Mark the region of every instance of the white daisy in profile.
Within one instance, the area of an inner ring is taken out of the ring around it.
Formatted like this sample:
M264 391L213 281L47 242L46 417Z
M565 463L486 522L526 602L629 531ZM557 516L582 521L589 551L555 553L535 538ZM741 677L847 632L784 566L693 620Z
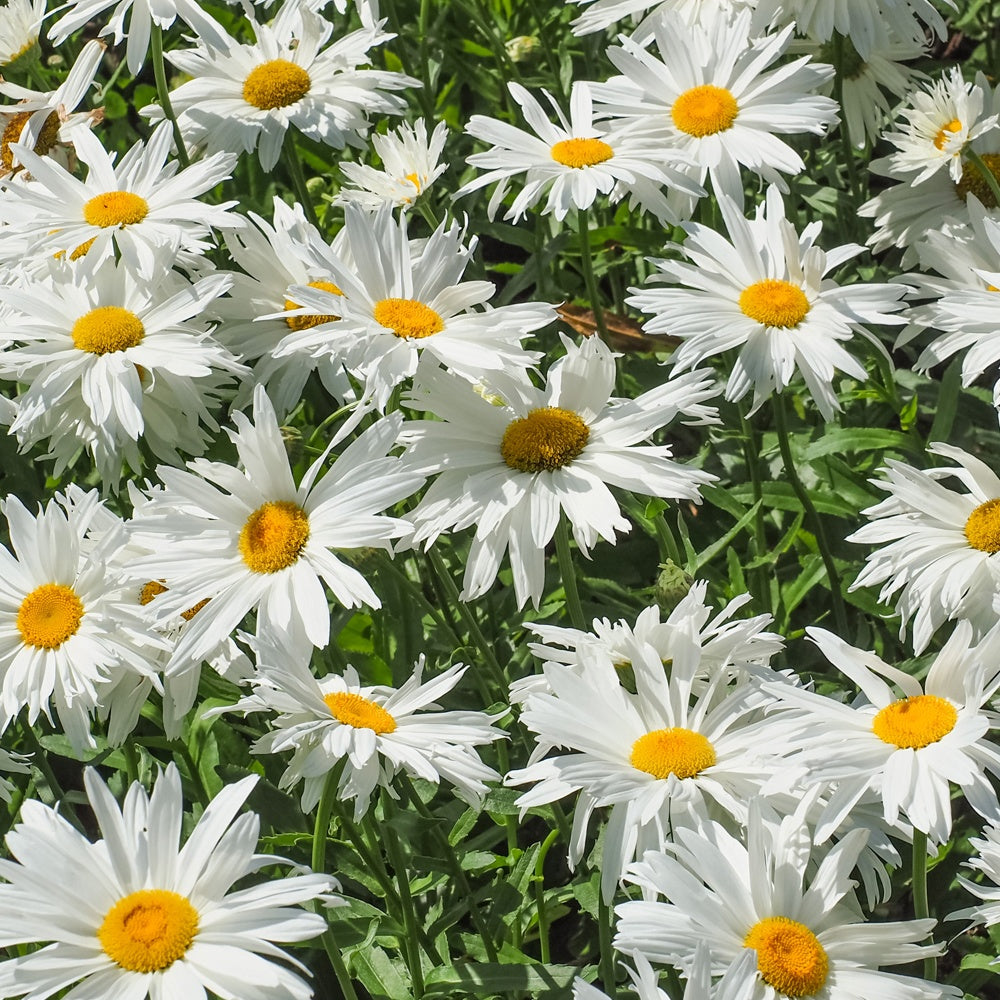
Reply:
M657 260L653 287L632 290L628 303L653 316L644 325L645 333L668 333L683 340L670 361L680 371L736 348L740 349L727 382L725 398L738 401L753 389L752 413L774 392L783 392L798 371L818 408L827 420L841 408L832 384L837 370L865 382L865 368L842 345L858 332L880 351L885 348L861 323L903 324L906 320L893 314L902 309L906 285L857 283L841 287L824 275L863 252L863 247L851 243L825 252L816 245L822 223L810 223L800 235L785 217L781 195L773 185L751 221L744 218L735 203L722 194L717 200L731 240L698 223L684 225L688 237L681 249L689 260ZM664 288L659 284L670 280L686 287Z
M965 865L984 876L983 881L975 883L959 874L958 881L968 891L981 901L971 907L949 913L945 920L970 919L970 927L983 925L989 928L1000 922L1000 827L992 825L983 829L981 838L970 838L970 845L977 851L977 856L970 859ZM996 964L996 959L990 964Z
M27 61L38 56L38 38L46 12L46 0L7 0L0 23L0 70L7 74L22 71Z
M608 486L616 486L650 496L699 501L699 488L715 476L673 460L670 445L642 444L678 416L702 423L714 421L716 410L703 404L717 392L702 370L680 376L631 400L611 399L615 378L615 355L595 336L579 346L563 338L567 353L550 368L545 388L537 388L525 378L503 380L504 405L494 405L469 386L439 370L426 365L407 404L414 409L430 411L441 419L408 422L400 440L407 445L406 463L423 474L441 473L410 515L416 529L412 541L431 543L443 532L477 526L465 570L463 599L472 600L489 590L509 549L518 607L530 599L537 606L545 586L544 547L553 539L560 516L567 516L579 549L586 555L599 537L609 541L630 528Z
M377 211L384 203L406 210L448 169L448 163L440 162L449 131L447 122L439 122L428 137L426 121L419 120L413 125L405 123L384 135L376 134L372 136L372 145L381 162L381 169L363 164L344 161L340 163L341 172L355 187L342 186L333 204L358 204L370 211Z
M165 488L153 494L131 525L138 544L151 554L130 564L128 573L141 584L151 580L162 581L167 590L150 606L164 622L210 598L182 632L166 669L170 673L208 653L254 609L257 613L257 635L301 630L314 646L325 647L330 639L330 613L323 582L342 606L381 605L364 576L340 557L365 546L391 550L391 540L409 531L409 523L380 513L419 488L424 478L389 456L402 420L398 413L371 426L340 454L321 479L326 454L316 460L296 486L274 410L262 386L256 387L253 403L253 423L242 413L233 414L236 430L226 430L237 449L241 468L199 458L187 464L191 472L162 466L157 470Z
M944 944L921 944L936 924L934 919L880 923L863 921L851 874L866 837L865 830L853 830L835 848L823 853L816 851L800 815L765 823L760 799L751 800L747 838L736 838L714 821L698 829L680 829L664 853L650 852L629 870L628 880L640 886L646 898L617 905L616 950L639 952L652 962L674 965L689 974L700 947L709 947L711 976L723 976L751 950L756 953L756 972L751 964L749 1000L855 1000L859 997L891 997L895 1000L940 1000L963 995L954 987L883 971L882 966L902 965L944 953Z
M792 25L775 35L758 36L751 28L751 13L711 5L695 24L687 24L680 16L667 11L651 21L650 33L656 52L623 35L620 47L610 47L607 55L622 75L591 87L600 117L610 119L612 129L682 153L694 165L684 170L701 184L709 174L715 194L725 193L738 202L743 198L742 167L772 183L781 183L780 173L798 174L805 166L800 156L778 135L808 132L821 135L836 118L837 102L816 93L832 76L834 70L805 56L776 68L767 69L784 55L791 37Z
M583 653L576 670L552 662L545 667L546 692L532 692L524 703L520 719L545 749L557 747L569 752L536 761L505 776L505 785L534 785L516 800L522 811L578 793L569 860L574 867L584 854L587 826L595 808L611 807L600 864L603 897L610 903L628 864L647 850L657 850L682 826L697 825L719 810L738 824L746 820L745 804L781 767L782 738L770 739L756 712L770 700L751 682L730 684L724 672L714 673L696 696L693 683L700 670L700 647L691 639L677 643L668 669L650 646L633 641L626 649L634 672L635 694L622 686L614 663L598 655Z
M108 572L107 564L120 541L96 548L83 541L99 503L95 490L72 512L53 499L33 517L16 497L9 495L3 505L13 552L0 545L0 732L23 711L30 726L42 714L55 725L53 714L75 748L97 745L90 731L92 718L118 683L128 683L129 676L157 685L155 670L146 651L166 645L149 632L137 610L128 606L120 576Z
M560 122L554 125L536 99L520 84L510 81L508 88L535 135L493 118L473 114L466 126L466 133L494 147L468 157L468 164L488 170L456 191L457 198L498 181L487 208L492 219L508 191L511 178L524 174L524 183L503 218L517 222L547 194L544 212L553 214L557 220L563 220L571 208L586 209L602 194L613 204L628 194L631 206L653 213L662 224L673 224L705 191L675 166L691 162L682 153L649 140L611 133L604 127L595 126L590 87L586 82L576 81L571 92L569 121L548 91L544 93ZM676 195L668 200L663 187Z
M84 771L86 793L104 838L92 843L54 809L34 800L24 801L20 821L5 838L12 860L0 861L0 897L6 917L0 918L0 935L13 944L41 944L45 946L0 963L0 989L5 997L49 997L76 983L67 996L96 996L138 1000L193 1000L208 994L257 1000L309 1000L313 988L285 965L298 963L280 946L317 937L327 929L326 917L303 908L311 901L337 902L327 894L339 886L329 875L308 873L268 879L234 890L237 881L285 859L255 853L260 827L259 817L251 812L238 815L258 778L252 775L224 788L207 807L181 847L180 836L184 814L181 781L173 763L157 777L151 796L137 782L131 785L121 808L94 769Z
M856 649L828 631L810 626L806 632L829 660L859 687L862 696L847 704L798 687L765 685L770 693L800 713L789 740L798 748L794 760L805 765L805 783L837 784L824 809L823 825L836 825L845 820L854 804L870 791L881 797L886 824L895 825L901 818L928 837L930 844L941 845L949 840L952 828L951 785L957 785L971 807L992 824L1000 823L1000 804L989 776L1000 777L1000 752L986 733L997 726L997 715L987 707L1000 686L1000 631L994 630L974 646L972 626L961 621L930 667L923 685L911 674L887 664L874 653Z
M91 39L83 48L61 84L53 91L41 92L0 79L0 94L17 100L18 104L0 106L0 177L20 167L11 145L20 142L39 156L47 155L58 143L70 142L76 129L90 126L101 119L103 112L99 110L74 113L92 85L104 53L104 45Z
M454 691L469 667L458 663L425 682L423 655L410 676L400 688L361 685L356 670L349 666L343 676L332 674L317 679L309 668L310 650L291 636L279 636L256 643L257 673L249 682L254 692L229 708L212 711L277 712L270 729L251 747L254 754L292 752L292 758L280 781L280 788L291 788L302 782L302 810L308 814L316 807L329 773L344 759L337 792L339 800L354 800L354 819L359 821L368 810L372 794L378 786L390 787L399 770L437 785L443 779L454 785L460 799L480 807L489 782L500 781L500 775L482 762L475 750L507 735L492 724L497 719L483 712L463 709L442 711L436 701Z
M0 221L6 222L14 235L27 235L29 252L41 255L81 251L102 258L119 254L129 269L148 281L156 272L156 249L175 254L181 249L201 254L212 245L204 241L214 227L238 227L244 225L242 218L227 211L236 201L213 205L196 199L225 180L236 161L235 155L219 153L179 171L177 161L167 161L173 139L169 122L156 128L147 143L138 141L117 163L88 128L74 131L76 155L90 168L83 182L47 157L41 157L20 143L12 147L19 161L29 170L36 183L7 185L0 200Z
M917 656L926 648L934 632L948 620L968 620L978 638L986 634L1000 619L993 604L1000 582L1000 477L982 461L958 448L933 442L927 449L958 464L922 470L894 460L887 460L883 480L870 480L874 486L890 494L885 500L861 512L871 519L846 540L877 547L866 557L866 564L850 589L882 584L879 600L888 604L894 599L901 621L901 637L912 618L914 651ZM952 476L967 489L963 493L944 485L939 481Z
M293 127L312 139L338 149L348 145L363 147L370 116L404 113L406 101L390 92L419 85L419 81L397 72L361 68L371 62L370 50L395 37L366 17L361 28L343 35L327 46L335 25L298 2L284 4L271 24L254 24L256 43L243 44L227 36L190 49L168 51L167 60L192 79L171 92L171 103L186 141L212 151L249 152L257 149L262 169L269 172L277 162L288 127ZM165 114L158 103L140 109L142 114L161 121Z
M603 30L616 22L627 18L634 19L649 12L653 18L659 10L672 10L689 22L696 20L705 10L702 0L570 0L583 8L581 13L571 24L574 34L580 36ZM717 5L729 9L738 9L745 6L752 6L757 0L717 0ZM649 25L647 18L633 34L638 35Z
M284 318L322 316L321 325L303 324L303 330L286 338L275 356L312 351L316 357L331 356L365 381L364 399L384 412L394 387L415 373L420 355L427 355L472 383L491 373L524 371L542 356L521 346L524 338L557 319L554 307L545 303L518 303L491 308L488 304L496 289L492 282L461 280L478 242L474 238L466 245L464 229L445 220L427 240L409 241L405 216L395 220L388 205L373 216L356 205L345 206L346 244L354 259L347 259L321 239L310 242L317 264L324 263L334 290L311 286L291 286L287 296L302 307L301 312L287 312Z
M27 386L18 398L19 410L11 428L24 449L49 438L60 468L83 446L90 452L105 483L114 489L122 473L123 457L134 472L142 469L140 438L162 460L180 463L180 452L200 455L218 429L209 408L216 408L220 387L248 370L212 339L202 313L231 284L228 273L211 274L193 284L169 268L171 261L160 256L156 280L137 281L129 269L112 258L96 259L88 255L74 263L53 263L48 278L0 288L0 301L11 307L10 321L16 324L17 345L0 354L0 377Z

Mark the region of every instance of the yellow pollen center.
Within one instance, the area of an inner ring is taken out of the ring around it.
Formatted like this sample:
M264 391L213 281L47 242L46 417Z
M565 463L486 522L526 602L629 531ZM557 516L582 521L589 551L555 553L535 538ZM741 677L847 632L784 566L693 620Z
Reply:
M414 186L419 194L422 189L422 184L420 178L416 172L406 174L404 179L414 185Z
M197 911L185 897L168 890L148 889L134 892L120 899L107 913L96 934L103 950L119 967L133 972L148 973L165 970L186 953L198 931L199 919Z
M519 471L533 473L558 469L570 463L582 453L589 440L589 427L576 413L559 407L545 407L533 410L525 417L514 420L508 426L503 436L500 447L501 455L508 466Z
M33 113L25 111L11 115L0 137L0 168L5 171L14 170L13 153L10 147L12 143L18 142L24 129ZM60 127L59 115L53 111L46 118L33 149L36 154L41 156L47 154L55 145Z
M145 199L131 192L118 190L105 193L90 199L83 207L84 220L90 225L102 228L135 224L143 221L149 213L149 206Z
M149 581L141 587L139 598L139 603L142 607L148 605L155 598L169 589L160 581L153 581Z
M974 194L987 209L994 209L999 206L986 178L972 161L963 162L962 175L956 186L956 193L962 200L966 200L969 194ZM992 153L981 154L980 158L986 167L995 178L1000 182L1000 154Z
M559 141L552 146L550 151L553 160L568 167L577 168L592 166L606 161L612 158L614 154L610 145L598 138L572 138L567 140Z
M244 562L253 571L259 573L273 573L285 569L296 562L309 537L310 531L308 516L297 504L289 501L274 501L265 503L249 516L240 533L238 544Z
M247 103L262 110L270 110L289 106L297 102L309 92L311 85L310 77L306 70L293 62L278 58L264 63L254 68L245 79L242 90L242 96Z
M671 114L675 126L684 133L700 138L730 129L737 117L739 109L736 100L728 90L709 84L705 84L690 89L679 95L672 105Z
M420 301L400 298L389 298L378 301L374 308L374 318L378 323L392 331L395 336L402 338L421 339L440 332L444 329L444 321L438 313Z
M298 315L286 317L285 322L292 331L300 331L312 328L321 324L335 321L341 317L331 314L329 315ZM309 287L328 292L335 295L343 295L341 289L334 283L327 281L316 281L307 283ZM299 304L290 299L285 299L285 311L293 310L301 308Z
M77 632L84 614L83 605L73 588L58 584L43 584L26 595L19 608L16 623L25 644L38 648L51 649L57 648Z
M710 741L700 733L683 728L657 729L640 737L633 745L630 757L632 766L659 779L665 779L672 774L679 778L691 778L716 763L716 754Z
M335 692L324 696L324 701L333 717L342 723L358 729L369 729L380 735L394 732L397 728L395 718L381 706L355 693Z
M145 330L141 321L132 311L116 306L98 307L76 320L71 331L73 342L77 349L99 355L122 351L138 346L144 339Z
M902 699L892 703L878 712L873 721L872 730L877 737L884 742L905 749L920 749L940 740L954 728L958 718L958 712L951 703L937 696L925 694Z
M746 316L768 327L792 328L798 325L810 310L810 303L801 288L787 281L775 279L766 279L748 286L741 292L738 303L741 310Z
M965 537L972 548L991 554L1000 552L1000 499L993 499L977 506L968 517L964 530Z
M743 943L745 948L754 948L757 953L758 970L764 981L782 995L794 998L813 995L821 990L828 978L829 964L825 950L811 930L803 924L783 916L764 918L754 925L747 934Z
M934 146L939 150L943 150L953 135L961 130L962 126L961 120L953 119L942 127L937 133L933 141Z

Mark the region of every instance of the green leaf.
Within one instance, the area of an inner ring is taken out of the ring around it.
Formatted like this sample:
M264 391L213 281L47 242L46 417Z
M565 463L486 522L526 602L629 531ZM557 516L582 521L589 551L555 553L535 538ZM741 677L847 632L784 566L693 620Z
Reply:
M375 1000L412 1000L412 986L407 972L401 961L395 964L381 947L362 947L344 957L349 967Z
M111 90L105 95L104 102L104 113L106 119L113 120L123 118L128 114L128 105L124 99L117 91Z
M829 429L822 437L808 445L803 452L803 458L808 461L827 455L848 452L863 452L881 450L892 450L910 453L914 453L914 441L906 434L886 428L846 428Z
M522 991L532 991L542 995L557 992L564 994L570 987L579 970L574 966L533 963L517 965L511 964L471 963L457 964L434 969L427 977L426 995L437 995L463 993L478 997Z

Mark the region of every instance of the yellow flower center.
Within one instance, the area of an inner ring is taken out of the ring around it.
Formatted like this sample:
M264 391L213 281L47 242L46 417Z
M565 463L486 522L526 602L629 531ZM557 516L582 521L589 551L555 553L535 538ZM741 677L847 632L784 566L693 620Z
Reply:
M81 257L85 256L96 241L96 236L81 244L71 252L70 257L71 262L77 260ZM61 260L65 258L66 254L65 250L60 250L53 253L53 258Z
M312 328L321 324L335 321L341 317L330 315L298 315L286 317L285 322L292 331L300 331ZM307 283L309 287L328 292L335 295L343 295L341 289L334 283L327 281L316 281ZM285 311L293 310L301 308L299 304L290 299L285 299Z
M309 92L311 85L310 77L306 70L292 62L278 58L264 63L254 68L245 79L242 90L242 96L247 103L262 110L269 110L289 106L297 102Z
M743 942L745 948L754 948L757 953L758 970L763 980L780 994L794 998L813 995L820 991L827 980L829 964L825 950L811 930L803 924L783 916L764 918L751 928Z
M395 718L381 706L355 693L335 692L324 696L324 701L333 717L342 723L358 729L369 729L380 735L394 732L397 728Z
M395 336L402 338L421 339L440 332L444 329L444 321L438 313L420 301L400 298L389 298L378 301L374 308L374 318L378 323L392 331Z
M514 420L508 426L501 441L500 452L506 464L516 470L530 473L555 470L568 464L582 453L589 440L589 427L576 413L559 407L546 407L533 410L525 417Z
M5 171L14 170L13 153L10 146L18 141L33 113L25 111L11 115L0 137L0 168ZM38 156L46 155L55 145L60 127L59 115L54 111L46 117L33 150Z
M17 627L25 644L38 648L49 649L57 648L77 632L84 614L83 604L72 588L58 584L43 584L26 595L19 608L16 621Z
M145 199L131 192L118 190L105 193L90 199L83 207L84 220L90 225L102 228L135 224L143 221L149 213L149 206Z
M98 307L76 320L71 331L73 342L77 349L99 355L123 351L139 345L143 341L145 332L143 324L139 318L129 310L116 306Z
M933 141L934 146L939 150L943 150L952 136L961 130L962 126L961 120L953 119L942 127L937 133Z
M250 515L241 531L238 543L240 552L245 563L252 571L259 573L273 573L284 569L296 562L309 537L310 531L308 516L296 503L288 501L274 501L265 503Z
M937 696L924 694L899 700L883 708L874 718L872 728L875 735L884 742L905 749L920 749L940 740L954 728L958 718L958 712L951 703Z
M406 174L404 179L413 184L419 194L422 189L422 183L420 178L416 172Z
M691 88L678 96L671 109L671 115L675 126L683 132L699 138L727 130L731 128L739 112L738 103L727 89L708 84Z
M797 326L810 310L810 304L801 288L787 281L775 279L766 279L749 286L742 291L739 298L739 306L744 315L766 326L772 327L791 328Z
M978 550L992 554L1000 551L1000 499L993 499L977 506L968 517L964 530L965 536L970 546Z
M961 199L966 200L969 194L974 194L987 209L994 209L999 206L986 178L972 161L963 162L962 175L956 186L956 192ZM985 153L979 157L991 174L1000 182L1000 154Z
M716 763L716 754L710 741L700 733L680 727L652 731L639 738L633 745L630 757L632 766L659 779L665 779L672 774L679 778L691 778Z
M165 970L186 953L198 931L200 917L187 898L168 890L147 889L134 892L120 899L107 913L97 933L103 951L120 967L133 972L148 973Z
M139 597L139 604L146 607L153 599L163 593L169 590L162 581L148 581L141 589ZM188 610L181 612L181 616L185 621L189 621L209 602L210 598L205 598Z
M604 162L612 158L614 154L610 145L598 138L573 138L555 143L550 150L552 159L561 164L574 168L579 168L591 166Z

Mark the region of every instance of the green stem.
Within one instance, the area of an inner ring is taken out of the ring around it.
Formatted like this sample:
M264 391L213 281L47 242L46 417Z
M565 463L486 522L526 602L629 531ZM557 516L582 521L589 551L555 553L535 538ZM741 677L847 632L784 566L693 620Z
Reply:
M389 794L384 794L383 799L384 809L387 814L383 823L378 827L377 832L385 846L390 863L395 871L405 935L404 945L411 978L414 1000L420 1000L424 992L423 974L420 957L420 949L418 939L418 929L419 923L410 889L408 872L402 850L394 828L393 806Z
M581 604L575 571L570 550L568 521L565 515L560 514L555 536L557 560L565 594L567 607L573 627L587 632L588 626Z
M286 132L283 151L285 163L297 198L302 206L308 221L314 226L319 228L318 218L306 185L306 181L299 153L291 130Z
M836 33L833 38L833 46L835 66L834 89L834 96L841 110L841 119L839 128L853 204L851 209L857 209L862 199L858 173L854 151L847 126L846 117L843 112L844 46L844 37ZM852 210L848 216L850 225L853 226L856 216Z
M121 747L126 763L126 774L130 785L139 781L139 758L135 746L131 741L127 740Z
M912 851L912 886L914 913L915 919L927 919L930 915L929 910L927 886L927 834L914 828ZM936 981L937 971L937 961L933 956L924 958L923 967L923 976L929 981Z
M581 255L581 263L586 290L595 318L598 335L607 343L608 333L603 308L600 301L599 292L593 267L593 262L591 254L590 227L590 215L588 209L578 209L577 215Z
M760 446L752 420L745 415L741 407L737 404L741 427L745 461L751 480L754 504L759 504L762 499L762 480L758 463L760 455ZM764 520L764 506L760 504L753 525L753 537L756 558L763 556L767 548L766 534ZM753 579L758 601L761 607L769 607L770 590L766 566L758 566L753 572Z
M849 636L847 616L842 594L842 587L826 534L824 524L797 474L791 450L784 397L783 393L773 393L772 398L778 441L786 473L814 532L822 561L825 567L831 594L833 613L838 632L844 639Z
M95 98L95 105L100 105L105 99L109 91L113 88L126 65L126 61L123 59L118 64L107 83L98 93Z
M560 835L559 830L551 830L541 845L535 863L534 882L541 961L547 965L550 961L549 924L544 895L544 865L548 852Z
M32 727L25 722L21 727L25 741L30 745L32 755L30 763L40 771L44 778L54 799L59 804L60 812L79 832L86 834L86 831L55 775L48 760L48 753L41 745Z
M153 22L151 33L151 56L158 99L163 110L165 117L171 122L178 160L184 168L190 166L190 160L170 99L163 53L162 29Z
M613 1000L616 996L615 965L611 929L611 910L600 892L598 902L599 908L598 915L600 950L600 976L605 993Z
M979 154L974 151L970 146L966 151L968 157L982 176L990 190L997 206L1000 206L1000 183L994 173L985 163Z

